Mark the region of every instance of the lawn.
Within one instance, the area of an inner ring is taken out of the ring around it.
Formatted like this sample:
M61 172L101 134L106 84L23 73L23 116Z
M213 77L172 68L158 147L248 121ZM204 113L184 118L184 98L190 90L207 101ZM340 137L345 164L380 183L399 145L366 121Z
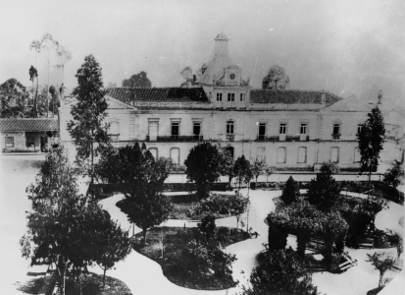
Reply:
M144 246L142 242L142 233L136 234L133 243L133 248L138 252L155 261L161 265L164 275L172 282L178 285L192 289L209 290L216 290L227 289L235 286L238 282L234 282L232 276L229 274L222 276L217 276L213 275L202 279L196 279L189 276L185 275L178 271L178 263L182 261L182 253L186 246L198 233L198 228L162 227L148 230L146 245ZM239 229L223 227L217 227L222 247L226 247L232 244L243 241L250 238L249 234Z

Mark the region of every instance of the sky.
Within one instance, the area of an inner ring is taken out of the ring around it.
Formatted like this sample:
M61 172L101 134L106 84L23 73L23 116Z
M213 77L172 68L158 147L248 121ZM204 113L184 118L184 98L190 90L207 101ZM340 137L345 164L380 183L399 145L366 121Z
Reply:
M252 88L260 88L262 79L272 65L282 66L290 78L290 89L325 90L344 97L355 95L361 99L377 101L377 92L382 89L384 101L405 107L405 1L401 0L290 0L227 0L221 1L165 0L77 1L54 1L38 0L34 1L2 0L0 15L0 84L10 78L15 78L25 85L32 85L27 71L32 64L39 70L39 84L46 84L48 80L48 53L46 48L39 53L29 49L31 42L42 38L46 32L72 53L72 60L66 63L63 82L70 90L78 84L75 75L87 55L93 54L102 68L104 84L115 83L120 87L123 80L141 71L146 71L153 87L178 86L184 81L180 73L184 67L191 66L195 71L210 58L214 45L214 39L217 34L224 33L230 38L229 47L231 59L242 68L242 77L251 79ZM51 49L49 55L49 80L51 84L62 84L62 73L53 66L57 61Z

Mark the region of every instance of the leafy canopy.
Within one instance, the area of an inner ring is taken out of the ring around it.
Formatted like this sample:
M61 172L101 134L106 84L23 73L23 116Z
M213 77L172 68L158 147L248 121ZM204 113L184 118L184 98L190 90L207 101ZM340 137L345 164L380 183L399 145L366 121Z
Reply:
M224 162L223 158L217 146L213 145L209 142L203 142L192 148L185 162L187 178L191 181L195 181L196 185L198 198L202 199L208 197L211 186L214 182L218 180L224 168L222 166Z
M118 203L119 208L127 215L129 221L144 230L144 242L146 239L146 230L159 224L166 220L169 216L172 206L171 202L169 197L162 194L164 181L168 176L173 166L172 162L168 159L162 158L155 160L151 153L147 150L145 143L140 146L138 142L133 146L126 146L115 150L111 148L103 155L97 170L99 176L110 184L114 184L125 196L123 200Z
M108 254L106 249L100 246L115 247L116 240L101 241L106 237L103 226L110 222L110 215L94 202L88 202L87 198L78 194L76 177L73 169L70 165L63 147L49 153L38 174L35 184L31 184L27 189L28 197L32 204L31 211L27 213L28 225L27 234L20 240L23 256L31 259L31 265L54 264L58 274L59 284L61 294L65 294L65 281L66 275L86 271L87 266L97 261L102 260L104 256ZM122 234L121 230L116 227L110 229L108 233L109 237Z
M289 77L286 75L285 70L281 66L275 65L271 67L270 68L267 74L263 79L262 84L262 89L283 90L287 87L290 81Z
M281 196L281 200L287 205L288 205L294 202L298 201L299 197L300 197L299 184L294 180L292 176L290 176L286 183L286 185Z
M368 118L365 122L360 132L357 136L359 144L359 148L361 156L360 163L361 167L360 168L362 172L367 172L376 171L378 164L379 156L384 144L385 140L385 129L383 119L381 112L378 107L372 109L371 113L368 113Z
M124 79L122 83L122 87L143 88L151 88L152 86L151 81L148 79L147 74L146 72L142 71L140 73L132 75L129 79Z
M258 266L254 268L250 277L251 286L247 287L243 287L243 295L263 295L267 294L290 295L315 295L319 294L316 287L312 283L312 276L302 261L293 250L289 249L286 250L270 251L263 254Z
M77 103L72 106L71 112L73 119L68 124L68 130L74 140L77 150L78 163L83 163L90 158L89 168L87 173L94 178L93 167L94 169L94 157L98 155L105 147L109 145L110 140L108 134L108 126L105 122L107 115L106 111L108 106L105 96L106 92L103 88L101 69L98 63L92 55L85 56L85 61L77 72L76 76L78 80L78 86L73 90L73 94L77 99Z

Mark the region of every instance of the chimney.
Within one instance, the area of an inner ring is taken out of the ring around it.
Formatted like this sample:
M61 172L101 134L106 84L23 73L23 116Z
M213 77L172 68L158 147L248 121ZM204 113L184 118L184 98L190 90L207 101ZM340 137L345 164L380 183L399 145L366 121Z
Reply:
M380 90L378 94L378 104L381 104L382 94L382 90Z
M216 36L215 41L214 58L218 56L228 56L228 38L225 34L221 33Z

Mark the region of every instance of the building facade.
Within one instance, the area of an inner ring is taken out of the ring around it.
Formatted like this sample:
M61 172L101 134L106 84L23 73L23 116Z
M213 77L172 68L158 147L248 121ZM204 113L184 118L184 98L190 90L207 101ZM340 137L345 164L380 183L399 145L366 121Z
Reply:
M14 118L12 119L0 119L0 124L1 144L2 152L45 152L49 150L52 144L59 133L59 125L58 121L54 119L44 118L32 119L34 118Z
M110 130L114 146L123 146L137 141L145 143L155 157L170 157L178 166L183 166L191 148L202 141L209 141L229 150L235 158L244 155L249 159L260 158L280 170L289 170L293 169L312 170L324 162L330 161L338 164L343 169L354 170L359 167L360 156L356 135L365 121L372 106L354 97L344 99L326 91L274 90L252 89L242 77L242 69L231 61L228 55L228 38L221 33L215 39L215 47L213 57L210 62L204 65L192 84L187 88L111 88L106 97L109 105L107 122L110 126ZM74 156L73 142L67 130L67 123L71 118L70 113L71 105L75 102L74 97L70 102L63 105L60 110L61 118L61 139Z

